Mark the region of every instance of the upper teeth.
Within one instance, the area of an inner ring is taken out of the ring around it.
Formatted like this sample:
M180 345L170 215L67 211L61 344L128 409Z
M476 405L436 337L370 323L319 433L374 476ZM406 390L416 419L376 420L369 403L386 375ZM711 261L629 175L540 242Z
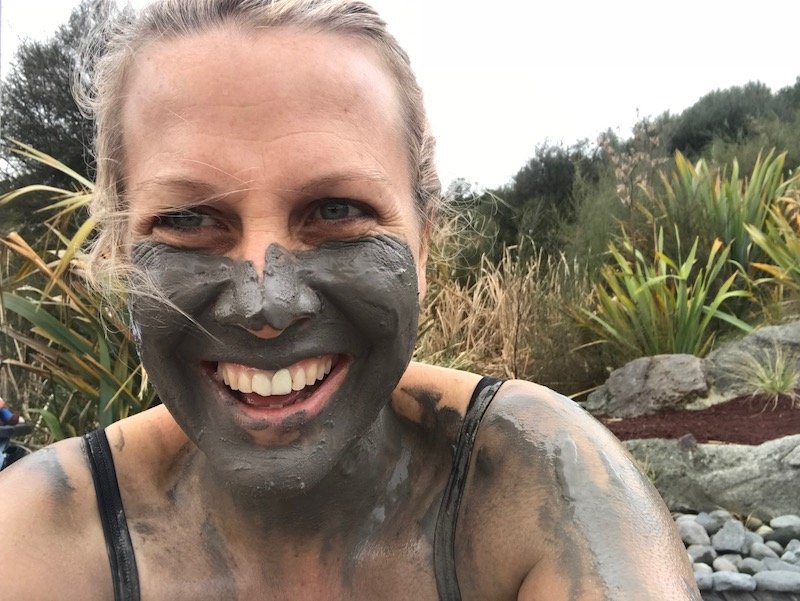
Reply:
M262 396L283 395L288 394L292 391L298 391L321 380L330 372L333 360L331 356L324 356L303 360L288 367L277 371L267 371L241 365L221 362L218 364L217 373L227 386L235 390L247 393L255 393Z

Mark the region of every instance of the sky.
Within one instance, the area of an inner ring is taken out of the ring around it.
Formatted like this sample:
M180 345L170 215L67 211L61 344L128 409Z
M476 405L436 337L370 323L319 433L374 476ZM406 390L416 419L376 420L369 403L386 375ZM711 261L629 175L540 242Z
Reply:
M412 59L412 65L424 90L429 118L438 142L438 164L444 185L459 177L481 186L496 187L508 182L544 142L571 144L584 138L592 141L609 128L626 137L636 120L668 111L678 113L712 90L759 80L775 90L793 84L800 73L800 53L797 49L796 23L800 22L800 2L793 0L746 2L739 0L585 0L534 2L519 0L372 0ZM44 39L65 21L78 0L0 0L2 8L0 36L0 68L5 76L16 45L24 37Z

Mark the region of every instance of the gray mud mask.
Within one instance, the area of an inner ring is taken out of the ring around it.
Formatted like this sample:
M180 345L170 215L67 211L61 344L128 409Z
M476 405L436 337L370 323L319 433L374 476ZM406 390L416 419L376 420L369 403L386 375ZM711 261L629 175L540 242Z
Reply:
M162 401L191 440L204 452L214 470L226 482L256 490L300 490L312 486L330 472L350 445L368 433L408 364L415 342L418 314L417 275L413 256L406 244L386 235L327 243L308 251L290 252L275 244L267 247L264 277L259 279L251 263L145 241L134 248L133 261L164 298L134 291L129 304L139 341L141 358ZM349 366L343 380L319 414L310 417L300 412L278 424L242 419L237 410L237 394L214 377L217 362L236 363L264 370L278 370L305 358L335 354ZM268 326L283 332L267 340L250 333ZM258 444L259 431L269 430L270 444Z

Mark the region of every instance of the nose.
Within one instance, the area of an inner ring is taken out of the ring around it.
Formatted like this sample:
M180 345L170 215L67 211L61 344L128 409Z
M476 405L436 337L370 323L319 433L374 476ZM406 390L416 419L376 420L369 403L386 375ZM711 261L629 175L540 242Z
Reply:
M309 284L308 270L294 254L277 244L272 244L266 249L263 277L259 277L252 262L235 262L230 283L220 295L214 307L214 316L219 324L241 327L262 338L274 338L295 322L311 317L319 312L322 304L319 296Z

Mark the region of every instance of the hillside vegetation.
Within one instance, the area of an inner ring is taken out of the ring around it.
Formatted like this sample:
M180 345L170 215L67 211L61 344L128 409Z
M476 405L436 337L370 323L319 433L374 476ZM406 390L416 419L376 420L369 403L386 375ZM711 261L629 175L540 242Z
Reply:
M642 119L627 140L608 133L593 141L536 147L532 157L506 185L494 190L477 189L462 179L449 184L449 205L431 242L428 298L424 301L416 356L419 360L491 374L535 380L568 395L580 395L603 382L610 370L635 357L670 352L706 354L722 341L766 324L795 318L800 285L800 77L794 85L775 92L758 83L710 92L680 114ZM87 0L51 41L24 44L4 88L17 95L13 103L3 103L2 121L15 140L4 139L1 207L3 229L0 283L2 325L0 395L37 425L34 442L41 444L109 423L158 402L137 359L122 300L106 302L83 281L84 249L94 230L85 208L91 188L91 150L84 147L88 129L68 94L49 94L40 86L43 77L62 91L70 88L69 74L76 65L75 32L91 23L93 2Z

